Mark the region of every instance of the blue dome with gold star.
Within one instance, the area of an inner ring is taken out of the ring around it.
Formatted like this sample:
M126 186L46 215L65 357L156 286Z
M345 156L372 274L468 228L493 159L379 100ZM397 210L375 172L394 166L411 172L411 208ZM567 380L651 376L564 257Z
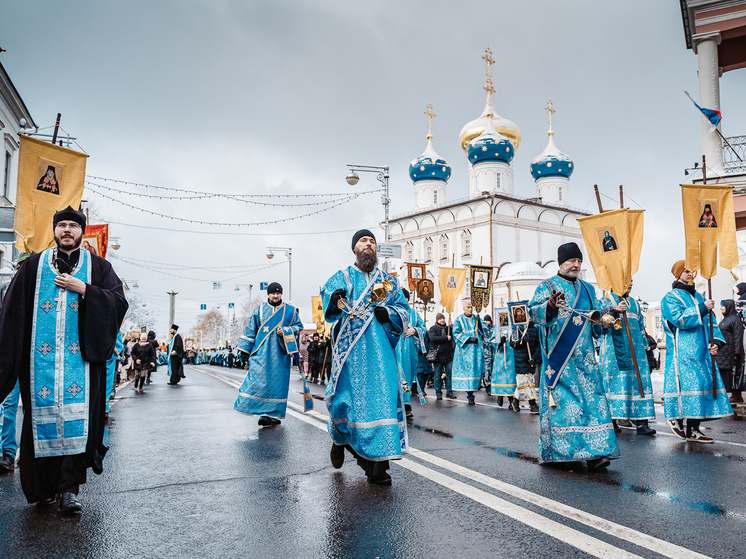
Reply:
M515 148L510 140L496 131L492 122L491 118L488 118L484 132L469 143L467 151L468 160L473 165L483 162L491 161L496 162L510 163L515 155Z
M571 158L556 147L553 140L553 131L549 131L549 141L546 149L532 160L530 167L531 174L535 180L544 177L559 176L564 177L569 179L574 170L574 164Z
M409 174L412 181L417 182L423 180L439 180L445 182L449 180L452 171L451 167L446 160L439 156L435 151L432 145L432 137L429 135L426 149L423 154L411 162L409 168Z

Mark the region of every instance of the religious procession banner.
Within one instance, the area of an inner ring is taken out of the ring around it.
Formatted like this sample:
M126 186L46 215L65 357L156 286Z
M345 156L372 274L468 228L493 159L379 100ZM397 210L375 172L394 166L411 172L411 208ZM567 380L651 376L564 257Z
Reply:
M636 212L630 219L630 210L626 208L609 211L578 219L590 261L593 267L599 288L605 291L611 290L619 296L624 296L631 283L632 275L639 265L643 234L643 221L642 214Z
M492 282L492 278L493 268L482 266L470 266L471 302L476 312L480 313L483 307L486 309L490 299L490 293Z
M324 317L322 297L319 295L317 296L312 296L312 321L316 324L317 328L317 333L322 334L325 329L325 321Z
M720 246L720 266L730 270L739 263L734 209L731 185L700 185L682 184L682 199L686 246L686 254L685 265L688 270L695 271L699 270L701 276L708 280L716 275L718 262L718 242Z
M426 278L421 280L417 284L417 288L416 293L418 297L426 306L434 296L434 285L432 280Z
M421 280L425 278L425 264L417 264L407 263L408 275L409 291L414 292L418 284Z
M78 209L83 195L86 161L87 155L21 134L20 139L16 210L15 215L14 230L17 234L16 248L25 253L36 253L51 247L54 243L52 221L54 213L69 206Z
M452 313L455 307L455 303L457 299L464 290L466 282L466 269L462 268L439 268L439 284L441 299L441 304L445 309L448 314Z
M508 303L508 318L510 322L511 334L511 339L516 340L522 339L527 329L529 322L528 307L527 309L528 300L521 301Z
M97 225L87 225L82 241L81 247L89 251L90 253L106 258L108 243L108 224L99 224Z

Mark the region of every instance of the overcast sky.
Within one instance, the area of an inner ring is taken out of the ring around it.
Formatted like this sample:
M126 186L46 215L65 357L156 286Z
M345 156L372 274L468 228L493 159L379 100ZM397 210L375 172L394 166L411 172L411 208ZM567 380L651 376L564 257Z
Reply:
M528 164L546 146L546 101L551 95L555 108L556 144L577 163L570 185L570 205L592 211L593 183L615 198L622 183L628 196L647 210L645 243L634 291L644 299L657 302L670 286L670 265L684 254L679 189L684 169L701 158L700 117L682 91L698 96L696 55L686 48L679 4L676 0L476 2L422 1L337 2L325 1L131 1L125 2L4 2L0 12L0 59L39 126L50 126L61 111L62 125L90 155L88 174L147 184L224 193L323 193L348 191L345 164L391 165L392 215L413 209L413 187L407 173L408 163L425 149L425 105L432 101L436 114L434 147L454 167L447 194L450 200L467 196L467 161L457 142L462 125L478 116L484 105L484 50L488 43L493 50L497 112L519 125L523 138L514 160L516 195L536 195ZM270 281L288 282L286 263L230 281L251 266L273 264L265 256L269 245L293 247L293 298L306 322L310 322L310 297L338 269L351 263L350 236L359 226L376 227L383 215L379 195L367 195L318 215L278 225L233 228L185 224L128 209L87 189L85 196L104 219L132 225L111 224L111 235L120 237L119 256L170 265L245 267L228 270L167 270L172 276L112 259L119 275L139 283L139 292L158 316L158 334L164 335L168 317L166 290L179 291L176 321L186 330L195 323L200 304L221 305L248 295L245 288L235 293L235 285ZM165 215L219 222L248 223L299 216L315 208L269 208L233 201L159 200L107 194ZM724 135L746 134L745 70L725 73L720 82ZM369 174L353 190L372 190L379 183ZM95 181L116 188L154 194L154 190ZM212 290L212 281L224 281L222 290ZM165 231L144 226L186 230Z

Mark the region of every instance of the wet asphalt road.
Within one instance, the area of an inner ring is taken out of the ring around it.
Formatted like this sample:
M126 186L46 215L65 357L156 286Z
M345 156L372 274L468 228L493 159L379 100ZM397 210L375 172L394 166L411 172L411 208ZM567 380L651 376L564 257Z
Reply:
M341 558L614 557L745 557L746 500L743 482L746 471L746 423L726 419L704 425L706 433L723 442L697 447L666 433L659 410L659 437L642 439L625 432L619 436L622 455L606 473L559 471L538 464L538 417L497 408L494 399L479 391L476 406L467 406L464 399L414 404L415 418L408 432L413 452L392 467L392 487L370 486L349 453L343 469L334 471L329 462L324 402L316 399L314 413L301 413L302 382L292 375L289 415L278 428L258 428L255 418L236 413L231 408L244 372L200 365L187 368L187 378L177 387L167 386L163 368L141 396L126 385L118 392L109 427L110 448L101 477L91 474L80 495L85 510L79 518L62 518L54 508L42 509L24 503L17 472L0 477L0 553L5 557L148 557ZM312 392L321 397L324 386L312 385Z

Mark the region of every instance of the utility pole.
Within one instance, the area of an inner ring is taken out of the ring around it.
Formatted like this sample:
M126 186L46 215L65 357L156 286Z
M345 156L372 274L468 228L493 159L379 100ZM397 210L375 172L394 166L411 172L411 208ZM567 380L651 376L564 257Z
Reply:
M175 296L179 293L171 291L173 292L167 292L170 297L169 308L169 329L170 331L170 326L174 324L175 320Z

